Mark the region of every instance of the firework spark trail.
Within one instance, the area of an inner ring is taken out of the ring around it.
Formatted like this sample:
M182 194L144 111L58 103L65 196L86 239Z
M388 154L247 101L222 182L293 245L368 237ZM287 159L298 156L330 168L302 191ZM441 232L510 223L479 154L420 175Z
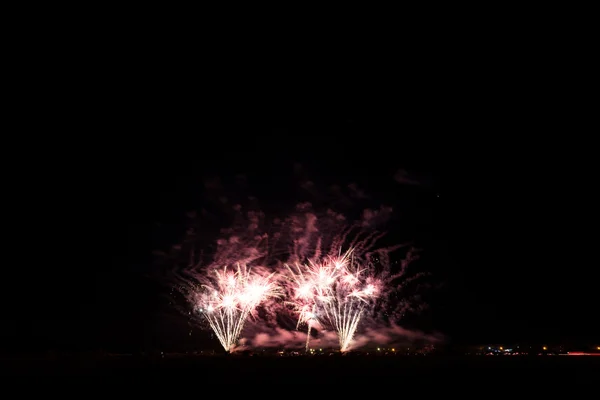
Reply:
M330 293L329 301L322 303L322 307L329 321L337 332L341 351L344 352L348 351L366 306L377 296L381 283L368 274L370 269L362 267L352 256L353 248L338 259L331 259L333 268L339 271L336 280L329 288Z
M225 267L213 270L214 275L207 275L200 279L202 283L191 291L192 301L196 310L202 314L214 332L221 344L227 352L231 352L235 346L240 336L247 318L252 315L258 306L268 298L278 297L281 293L273 278L274 274L264 275L254 272L244 265L238 264L237 269L229 269Z
M393 289L393 286L388 287L392 280L399 278L404 272L392 275L383 270L378 275L374 268L362 257L354 257L355 251L354 247L338 257L327 256L322 262L310 261L305 264L297 264L293 267L286 265L288 277L288 294L292 299L291 303L298 314L298 326L303 323L308 324L308 336L312 327L311 322L316 320L316 314L321 314L333 328L337 334L341 352L345 352L349 350L362 318L366 311L371 309L377 299ZM309 338L307 337L307 352Z
M298 314L297 330L301 324L307 324L307 332L306 351L309 350L310 333L314 322L318 322L316 308L319 303L330 301L331 286L337 278L338 270L336 263L329 260L330 262L322 263L318 263L310 261L305 265L297 264L293 267L286 265L288 279L290 284L288 294L291 299L288 303L292 305Z
M308 327L307 330L307 336L305 346L305 351L308 352L309 350L310 337L312 326L312 322L315 318L314 316L314 312L315 306L313 305L311 313L311 317L307 322Z
M311 327L311 322L316 319L316 311L317 307L322 310L324 315L336 331L338 335L341 351L347 351L358 326L365 306L377 293L376 281L372 278L363 279L363 274L368 270L365 268L361 269L355 265L352 255L353 249L337 257L328 257L322 262L318 263L313 261L293 267L286 265L291 289L292 304L298 313L298 326L302 323L308 324L306 348L308 352Z
M308 353L309 347L310 335L313 320L316 320L315 310L316 304L316 294L310 277L305 274L302 267L298 264L294 268L286 264L286 272L290 284L286 286L288 289L288 296L290 299L286 303L291 305L298 314L296 329L299 329L301 324L307 324L307 335L305 349Z

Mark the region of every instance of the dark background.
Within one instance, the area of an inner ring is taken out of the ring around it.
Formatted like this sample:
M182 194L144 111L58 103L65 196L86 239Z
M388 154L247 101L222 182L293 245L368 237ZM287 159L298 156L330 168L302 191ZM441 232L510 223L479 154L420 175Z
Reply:
M431 310L422 317L422 327L443 332L455 343L592 341L600 335L595 323L597 275L595 245L597 221L593 147L589 124L590 107L578 91L577 76L559 80L546 64L497 64L491 55L473 64L440 68L436 60L415 61L396 79L364 79L357 85L349 75L327 71L336 81L308 87L286 85L268 93L250 76L225 73L221 80L206 72L196 79L188 80L189 70L155 80L158 69L137 62L113 68L78 69L82 84L62 87L62 95L39 100L54 104L39 116L45 126L74 135L56 135L39 140L29 156L35 162L35 177L23 185L33 188L17 256L17 264L4 284L3 344L16 351L97 349L138 350L150 342L162 298L144 276L152 267L152 251L178 241L185 213L202 202L204 178L217 175L226 180L238 172L246 173L253 189L265 203L295 202L293 167L299 161L319 185L358 183L373 197L392 204L403 213L404 234L417 238L428 252L424 266L447 284L431 300ZM420 184L403 186L392 179L399 168L407 171ZM40 250L40 256L32 257L32 248ZM181 335L179 328L165 334Z
M416 238L425 250L424 268L446 283L431 299L431 308L414 327L441 331L458 343L523 341L560 342L567 340L593 340L597 332L593 322L595 277L591 217L581 181L552 166L556 159L525 149L521 155L509 151L512 145L497 139L498 145L478 145L476 135L467 147L455 152L436 141L452 143L445 135L404 133L400 123L365 120L338 120L317 127L271 128L267 125L223 128L223 135L239 135L241 130L255 133L243 139L210 139L193 146L180 146L178 139L166 138L144 149L124 149L106 153L103 170L83 175L94 184L74 200L82 220L65 239L73 247L65 253L74 260L45 272L42 293L47 296L33 314L18 312L14 319L19 324L34 324L36 346L133 349L143 346L156 318L154 313L163 300L143 275L152 271L153 251L176 243L182 234L185 213L202 203L204 177L218 175L225 181L239 171L247 174L251 191L267 204L282 202L291 206L297 201L292 167L297 160L316 177L315 182L327 184L356 182L401 213L401 235ZM400 167L410 171L420 185L401 185L392 179ZM495 142L494 135L481 135L481 141Z

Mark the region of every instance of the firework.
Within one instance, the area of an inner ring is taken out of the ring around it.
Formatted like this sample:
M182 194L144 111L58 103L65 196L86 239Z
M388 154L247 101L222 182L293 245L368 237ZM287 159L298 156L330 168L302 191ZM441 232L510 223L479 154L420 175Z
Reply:
M291 216L271 221L260 211L245 211L239 204L234 207L235 223L229 228L221 230L217 241L205 233L204 225L192 218L194 222L180 245L174 247L163 259L171 263L170 278L177 284L172 287L180 292L175 299L175 307L206 327L210 327L227 352L231 352L235 347L249 317L257 315L260 308L260 320L273 328L286 320L279 318L282 304L293 306L296 329L306 326L307 333L305 347L309 350L311 331L322 327L336 331L341 351L350 351L357 331L368 324L393 323L411 308L413 301L407 296L409 288L392 299L391 294L405 287L408 280L421 276L404 277L401 285L393 280L404 275L408 263L415 258L415 253L410 249L405 260L391 262L390 254L404 245L380 247L378 242L385 234L374 229L373 221L377 211L366 212L361 221L347 223L345 217L331 210L317 216L309 203L301 203ZM281 295L280 289L285 289L285 302L267 301ZM274 275L258 265L278 271ZM257 326L246 326L248 333ZM182 302L179 294L183 294L186 302ZM194 309L190 314L190 303Z
M323 315L335 330L338 336L341 352L348 350L358 326L365 307L375 299L380 291L381 282L368 275L368 268L362 268L353 260L352 249L337 257L328 257L323 261L318 263L311 261L306 264L297 264L293 267L286 265L290 283L292 298L291 302L298 314L298 327L302 322L308 325L308 333L306 348L308 352L308 346L312 321L317 320L317 310Z
M319 303L327 302L330 300L331 286L335 281L337 276L337 272L335 268L331 268L334 263L317 264L312 261L305 265L295 264L293 267L285 264L286 270L286 274L289 278L288 295L290 299L287 303L292 305L298 315L297 330L301 324L307 324L307 338L304 350L309 351L309 343L311 330L313 326L318 320L316 310Z
M322 302L322 307L330 323L337 333L341 351L346 353L349 349L366 307L372 304L381 291L382 282L369 275L371 271L367 268L355 263L353 259L348 252L342 259L335 262L332 267L338 271L336 280L330 287L328 301Z
M203 316L214 332L223 347L227 352L231 352L235 346L240 336L245 323L249 316L253 315L258 306L266 300L280 295L280 289L275 283L274 274L260 274L243 265L238 264L236 269L226 267L212 270L212 273L200 279L202 283L191 290L190 297L195 310Z

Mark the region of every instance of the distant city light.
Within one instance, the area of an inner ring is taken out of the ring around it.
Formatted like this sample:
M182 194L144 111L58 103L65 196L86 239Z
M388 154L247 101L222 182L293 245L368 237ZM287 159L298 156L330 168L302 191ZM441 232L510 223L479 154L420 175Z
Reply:
M543 346L543 350L547 350L547 347L545 346Z

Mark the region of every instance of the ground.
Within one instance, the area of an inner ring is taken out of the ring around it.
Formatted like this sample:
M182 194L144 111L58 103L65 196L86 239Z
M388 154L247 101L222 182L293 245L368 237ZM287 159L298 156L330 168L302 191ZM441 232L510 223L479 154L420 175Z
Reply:
M456 357L439 356L401 357L361 356L265 357L231 356L175 357L73 357L54 359L11 358L2 360L2 376L55 377L76 376L80 378L87 377L126 378L131 381L137 378L171 380L201 384L230 384L266 382L270 384L325 385L338 384L342 390L348 385L359 387L376 385L394 388L425 385L431 390L438 390L442 387L465 385L470 388L484 389L497 388L498 384L511 386L524 385L531 387L548 387L557 383L593 383L595 374L600 368L600 357L547 356L543 357L512 356L496 357L492 356Z

